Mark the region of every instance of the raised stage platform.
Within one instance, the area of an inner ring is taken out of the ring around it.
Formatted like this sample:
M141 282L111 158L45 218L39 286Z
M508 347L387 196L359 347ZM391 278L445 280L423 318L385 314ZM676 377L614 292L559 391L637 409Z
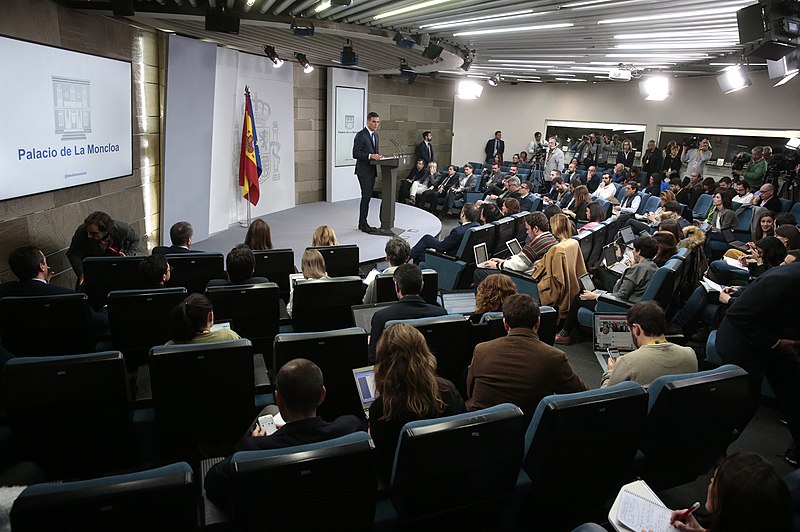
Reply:
M293 208L260 217L270 225L274 248L290 248L294 250L296 266L299 268L303 251L311 244L311 235L319 225L330 225L336 233L339 244L355 244L359 246L361 263L382 260L385 256L384 248L389 237L363 233L357 229L359 205L360 199L354 199L334 203L324 202L300 205ZM442 228L441 221L435 216L421 209L409 205L398 203L396 207L395 227L404 230L399 236L407 240L412 247L425 234L438 235ZM243 242L248 229L237 224L202 241L194 242L192 247L200 250L227 254L234 246ZM380 199L372 198L370 205L369 224L379 228Z

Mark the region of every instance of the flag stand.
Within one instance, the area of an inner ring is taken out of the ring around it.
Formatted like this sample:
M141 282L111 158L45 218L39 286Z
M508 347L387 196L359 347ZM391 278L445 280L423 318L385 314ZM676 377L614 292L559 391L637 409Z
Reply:
M240 221L239 223L240 227L249 227L251 223L251 209L250 194L249 189L246 196L247 212L246 217L246 221Z

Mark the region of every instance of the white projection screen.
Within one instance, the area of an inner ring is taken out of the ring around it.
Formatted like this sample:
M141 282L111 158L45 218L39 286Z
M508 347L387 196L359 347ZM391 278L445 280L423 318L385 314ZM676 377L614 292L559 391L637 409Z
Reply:
M355 164L352 154L353 144L355 135L363 128L365 123L364 108L365 90L361 88L355 88L338 86L335 88L336 94L336 106L335 166L351 166Z
M0 130L0 201L132 174L132 128L131 63L0 37L0 70L3 80L0 84L0 99L3 103L3 126Z

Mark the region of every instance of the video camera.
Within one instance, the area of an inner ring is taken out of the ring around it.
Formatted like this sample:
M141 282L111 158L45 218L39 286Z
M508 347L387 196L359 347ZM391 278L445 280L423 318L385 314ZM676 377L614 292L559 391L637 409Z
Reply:
M690 149L697 149L699 146L699 136L692 136L690 137L684 137L681 145Z

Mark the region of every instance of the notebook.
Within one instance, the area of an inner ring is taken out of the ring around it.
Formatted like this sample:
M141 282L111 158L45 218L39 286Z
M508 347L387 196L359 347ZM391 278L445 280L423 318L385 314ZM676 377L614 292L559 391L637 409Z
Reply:
M357 368L352 370L357 390L362 403L362 406L366 417L369 418L369 408L377 396L375 391L374 372L374 366L366 366L368 367Z
M608 349L610 348L618 350L621 355L636 349L636 347L631 336L626 316L619 314L605 314L595 313L593 333L594 343L593 349L598 362L603 369L603 371L607 371Z
M481 264L487 261L489 257L488 254L486 243L479 243L474 246L474 255L476 264Z
M386 302L384 303L380 303L360 305L355 305L351 307L351 310L355 326L363 328L369 335L371 332L371 323L373 315L380 310L394 304L396 302Z
M446 293L441 293L442 305L449 314L456 314L469 315L476 311L476 296L475 292L470 290L471 291L465 291Z
M632 530L638 532L642 530L652 530L656 532L670 532L678 530L670 524L671 512L644 481L640 480L624 485L621 489L609 513L609 521L616 531L627 531Z
M520 242L515 238L514 238L506 242L506 245L512 256L520 253L522 249Z

